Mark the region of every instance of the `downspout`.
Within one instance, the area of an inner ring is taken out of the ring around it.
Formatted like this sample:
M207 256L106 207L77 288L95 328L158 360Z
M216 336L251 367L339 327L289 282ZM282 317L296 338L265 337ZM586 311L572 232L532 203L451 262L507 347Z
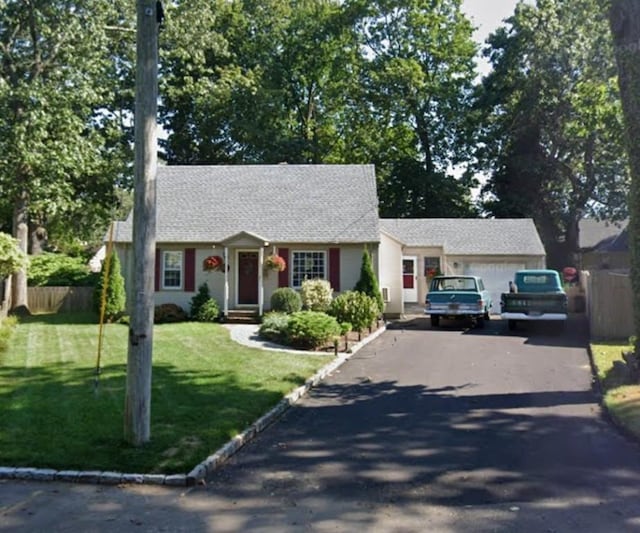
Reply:
M224 253L224 296L223 311L225 318L228 317L229 311L229 274L228 247L225 245L223 255Z

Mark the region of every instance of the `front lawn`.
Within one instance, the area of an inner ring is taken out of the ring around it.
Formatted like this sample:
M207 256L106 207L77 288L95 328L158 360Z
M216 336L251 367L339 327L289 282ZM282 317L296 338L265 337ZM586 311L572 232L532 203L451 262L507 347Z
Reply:
M71 314L41 315L21 319L10 340L8 349L0 354L0 466L25 466L60 469L102 470L143 473L187 473L196 465L274 406L284 396L333 358L326 354L293 354L252 349L231 342L228 330L218 324L190 322L156 325L154 331L151 420L151 442L140 449L124 444L123 435L128 326L109 323L105 328L101 361L102 369L97 387L94 383L98 341L98 326L93 316Z
M618 424L640 439L640 384L630 382L624 369L622 351L631 351L632 345L612 342L591 343L591 348L598 379L601 385L604 396L603 401L605 406L612 417Z

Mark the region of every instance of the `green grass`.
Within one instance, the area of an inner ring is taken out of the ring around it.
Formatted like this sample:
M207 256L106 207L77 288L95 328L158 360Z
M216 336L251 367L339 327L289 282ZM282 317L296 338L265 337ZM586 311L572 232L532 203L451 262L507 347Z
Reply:
M105 327L98 387L94 387L98 339L98 326L93 316L70 314L42 315L21 319L14 331L7 350L0 352L0 465L148 473L186 473L196 465L274 406L280 399L332 358L324 353L299 355L251 349L231 341L227 330L218 324L189 322L154 326L151 422L151 442L140 448L128 446L123 439L128 327L111 323Z
M620 371L618 364L613 364L617 361L623 362L622 351L631 351L631 345L612 342L591 343L591 348L596 368L596 373L604 394L603 403L614 420L630 433L640 438L640 384L630 382L624 372Z

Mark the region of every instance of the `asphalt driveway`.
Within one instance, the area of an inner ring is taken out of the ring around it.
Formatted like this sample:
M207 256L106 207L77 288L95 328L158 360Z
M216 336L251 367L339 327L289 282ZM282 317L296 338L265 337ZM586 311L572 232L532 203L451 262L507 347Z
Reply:
M181 491L159 487L112 487L6 482L0 483L0 530L47 531L400 531L640 531L640 447L619 434L602 417L592 385L584 323L573 319L564 333L548 333L540 326L508 332L505 324L495 320L485 329L468 330L455 324L432 330L424 317L398 323L359 352L201 486Z

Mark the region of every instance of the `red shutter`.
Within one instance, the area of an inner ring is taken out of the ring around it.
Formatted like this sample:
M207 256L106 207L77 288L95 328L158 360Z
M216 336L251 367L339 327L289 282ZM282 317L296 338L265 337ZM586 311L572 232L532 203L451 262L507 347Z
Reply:
M340 248L329 248L329 281L331 286L334 291L339 292L340 290Z
M279 272L278 277L278 287L285 287L289 286L289 278L291 265L289 259L289 248L279 248L278 255L284 259L286 266L284 271Z
M191 292L195 291L195 248L187 248L184 252L184 277L184 292Z
M160 282L162 266L161 264L162 258L162 253L160 249L155 249L155 277L154 281L155 285L155 291L160 291Z

